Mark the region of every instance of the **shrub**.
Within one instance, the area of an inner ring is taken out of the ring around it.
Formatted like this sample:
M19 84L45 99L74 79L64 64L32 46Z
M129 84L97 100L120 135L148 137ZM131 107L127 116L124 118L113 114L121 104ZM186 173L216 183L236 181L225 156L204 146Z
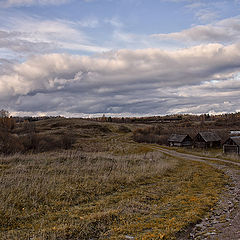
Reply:
M131 128L130 130L127 126L121 125L120 127L119 125L118 132L123 133L127 133L131 132Z
M7 154L12 154L25 151L24 150L24 147L20 140L18 136L11 134L8 131L1 129L0 136L0 153Z
M92 129L100 131L98 132L106 133L110 133L111 131L106 125L94 124L86 124L84 125L77 125L76 124L77 128L88 129Z
M35 133L29 133L25 134L21 136L20 135L20 140L24 147L24 150L25 152L30 150L37 151L39 143L39 139L37 134Z
M148 127L146 128L142 128L138 129L133 132L133 140L137 142L155 143L162 144L167 144L167 140L170 134L164 129L161 126L157 125L155 126Z
M66 149L70 149L76 141L76 137L70 132L67 133L66 132L63 136L62 134L61 140L61 144L62 148Z
M62 147L61 140L58 138L53 136L47 135L43 135L35 134L29 133L31 134L25 134L25 135L21 137L21 141L24 147L24 151L26 152L30 151L35 152L43 152L48 151L55 150Z
M61 148L61 140L58 138L53 136L45 135L41 135L43 136L38 136L38 144L37 151L40 152L50 151L55 150L59 148Z

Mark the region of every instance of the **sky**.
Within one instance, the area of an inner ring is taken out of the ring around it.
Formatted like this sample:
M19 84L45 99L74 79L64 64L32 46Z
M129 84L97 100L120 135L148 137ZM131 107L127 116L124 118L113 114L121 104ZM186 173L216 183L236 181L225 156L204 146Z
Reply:
M29 116L59 115L69 117L91 117L104 115L109 116L142 116L180 114L188 113L193 114L220 114L240 111L240 0L52 0L0 0L0 108L7 109L12 115Z

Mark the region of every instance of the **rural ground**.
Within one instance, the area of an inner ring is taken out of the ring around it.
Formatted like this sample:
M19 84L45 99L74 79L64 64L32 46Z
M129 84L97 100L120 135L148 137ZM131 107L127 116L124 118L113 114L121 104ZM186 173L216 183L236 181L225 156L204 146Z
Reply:
M239 240L240 238L240 176L240 162L234 162L226 160L215 158L202 157L194 155L181 153L171 150L165 148L157 147L153 148L163 153L179 158L191 160L195 161L206 162L210 164L216 168L223 170L230 178L232 182L232 185L227 187L226 191L222 195L220 199L214 208L210 212L208 217L202 219L199 223L194 226L192 226L184 232L182 232L182 236L179 237L179 239L217 239L221 240L228 239Z
M34 127L29 123L21 123L16 126L9 135L6 144L15 143L14 145L6 145L8 151L12 146L12 150L21 149L19 153L1 155L0 160L0 239L13 240L37 239L41 240L50 239L81 239L85 240L96 239L151 239L231 239L240 240L239 217L240 160L237 156L233 158L220 154L220 150L211 154L192 150L171 148L157 144L143 143L138 143L133 140L133 135L136 129L150 127L144 124L135 124L96 122L79 119L48 119L35 122ZM165 131L170 127L164 124Z

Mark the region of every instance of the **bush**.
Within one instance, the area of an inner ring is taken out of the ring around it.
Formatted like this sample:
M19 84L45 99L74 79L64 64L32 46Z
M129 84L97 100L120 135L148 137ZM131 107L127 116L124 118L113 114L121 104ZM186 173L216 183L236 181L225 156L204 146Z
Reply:
M63 148L66 149L67 149L71 148L73 143L74 143L73 139L70 139L69 136L63 135L62 138L57 137L48 135L31 134L27 134L21 137L21 141L24 147L24 151L26 152L28 151L39 152L43 152L50 151Z
M58 138L53 136L45 135L41 135L43 136L38 136L38 146L37 151L40 152L50 151L55 150L59 148L61 148L61 140Z
M160 126L158 125L154 125L156 126L145 127L147 128L142 128L138 129L133 132L133 137L134 141L139 142L153 143L162 144L167 144L167 140L170 134L171 130L166 130Z
M167 144L167 140L169 136L167 135L162 135L150 134L134 133L133 136L133 140L140 143L144 142L147 143L152 143L163 144Z
M76 141L76 137L71 133L70 132L68 133L64 133L66 134L62 135L61 140L61 144L62 148L66 149L70 149Z
M20 140L18 136L11 134L5 130L1 129L0 136L0 153L7 154L12 154L25 151L24 150L24 147Z
M30 133L26 134L25 134L21 136L20 135L20 140L24 147L24 152L31 150L35 150L36 151L38 149L39 139L37 134L35 133Z
M127 133L131 132L131 128L130 130L127 126L121 125L120 127L119 125L118 132L123 133Z

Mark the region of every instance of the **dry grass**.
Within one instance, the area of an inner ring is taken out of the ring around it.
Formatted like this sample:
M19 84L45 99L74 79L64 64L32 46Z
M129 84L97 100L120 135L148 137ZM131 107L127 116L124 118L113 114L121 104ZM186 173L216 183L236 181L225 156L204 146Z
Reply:
M195 148L191 149L189 148L169 147L164 146L164 148L171 149L173 149L179 152L185 153L189 153L194 155L201 156L216 158L219 158L225 160L229 160L235 162L240 162L240 155L234 154L235 153L225 154L223 153L223 149L205 149Z
M127 234L133 236L137 239L159 239L164 236L170 239L174 237L177 232L192 222L196 222L217 199L219 192L223 186L223 174L204 164L180 162L165 157L159 153L152 152L140 154L116 155L104 153L84 153L77 151L63 151L34 155L17 155L9 157L2 157L0 161L0 186L1 190L0 205L0 239L7 239L125 239Z
M149 178L155 177L174 165L174 163L159 159L160 157L155 154L140 156L142 155L134 155L126 157L114 157L104 154L83 154L76 151L57 153L33 155L26 156L20 155L1 159L1 187L0 210L1 215L0 222L1 230L9 232L10 229L24 229L33 225L35 229L41 228L48 229L51 221L55 225L53 219L59 219L57 215L61 214L65 215L64 211L71 212L71 208L77 206L98 200L102 196L114 193L126 187L133 187ZM153 159L150 163L149 158Z
M0 239L12 240L31 239L44 240L49 239L53 240L78 239L84 240L97 239L124 239L134 237L134 239L175 239L177 233L189 225L198 221L215 203L226 182L226 178L223 173L205 164L168 158L159 152L153 152L148 145L133 142L132 135L138 125L124 125L133 132L128 131L119 124L111 123L98 123L77 119L50 119L36 122L36 133L42 136L50 136L54 138L58 138L70 132L76 139L72 150L64 150L35 154L17 155L0 158ZM19 125L15 130L18 135L24 134L26 126Z

